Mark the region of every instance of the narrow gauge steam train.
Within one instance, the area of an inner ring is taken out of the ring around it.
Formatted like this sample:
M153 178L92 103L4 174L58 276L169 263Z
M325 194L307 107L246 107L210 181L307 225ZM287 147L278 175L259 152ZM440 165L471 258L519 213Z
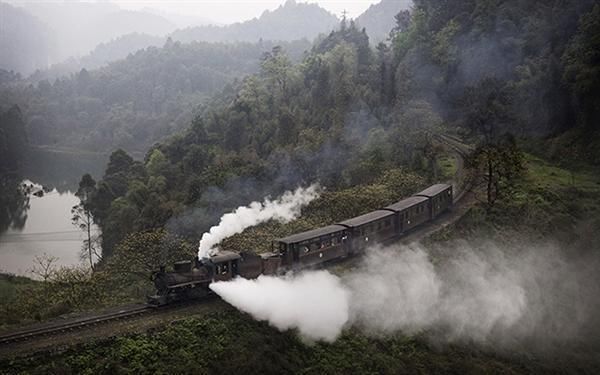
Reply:
M259 255L248 252L237 253L225 251L209 258L175 262L173 272L166 272L164 265L153 276L156 292L154 296L147 297L149 304L156 306L164 305L174 301L201 298L210 293L209 284L216 281L226 281L238 276L246 278L255 278L262 274L271 275L310 267L361 253L371 244L389 242L418 226L434 219L453 205L453 186L446 184L436 184L410 197L378 210L328 226L311 230L275 240L273 244L273 252Z

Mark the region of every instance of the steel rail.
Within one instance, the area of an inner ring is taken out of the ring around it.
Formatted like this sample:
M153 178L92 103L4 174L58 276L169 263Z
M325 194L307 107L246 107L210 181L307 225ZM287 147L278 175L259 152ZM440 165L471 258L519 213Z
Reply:
M115 312L72 321L45 327L41 327L18 331L0 336L0 345L3 345L26 340L41 336L46 336L73 330L117 320L129 318L142 315L157 309L149 306L138 306L130 309L122 310Z

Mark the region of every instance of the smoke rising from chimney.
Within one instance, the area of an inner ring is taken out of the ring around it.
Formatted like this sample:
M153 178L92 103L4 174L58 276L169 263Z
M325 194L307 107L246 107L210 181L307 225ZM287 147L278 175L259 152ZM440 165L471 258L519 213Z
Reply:
M319 196L319 192L320 188L318 184L314 184L306 188L299 187L294 192L288 191L275 200L271 200L267 197L263 202L253 202L246 206L237 207L233 212L227 213L222 216L218 225L211 227L209 231L203 234L199 244L199 248L198 257L205 258L216 253L215 246L224 239L235 234L240 233L245 229L258 224L271 220L275 220L283 222L288 222L296 218L300 213L303 207Z

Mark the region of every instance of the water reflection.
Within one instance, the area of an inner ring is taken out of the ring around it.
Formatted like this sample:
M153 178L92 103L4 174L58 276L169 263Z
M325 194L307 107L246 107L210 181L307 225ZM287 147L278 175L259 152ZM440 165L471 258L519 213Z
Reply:
M17 229L22 229L25 225L27 218L27 212L30 207L29 206L30 195L21 188L21 179L15 175L4 175L0 177L0 235L10 227Z
M34 257L45 253L59 258L56 265L63 266L82 264L80 256L85 234L74 226L71 221L71 207L79 203L79 199L70 191L62 193L53 189L38 196L33 194L28 194L28 203L20 216L0 236L0 267L2 271L22 275L28 275L33 263ZM30 193L39 191L42 187L36 184Z

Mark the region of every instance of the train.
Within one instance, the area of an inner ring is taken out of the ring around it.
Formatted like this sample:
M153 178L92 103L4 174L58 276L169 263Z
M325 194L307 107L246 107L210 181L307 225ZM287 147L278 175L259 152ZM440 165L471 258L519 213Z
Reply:
M230 280L236 277L256 278L260 275L276 275L319 266L326 263L362 254L369 246L379 243L390 243L418 227L435 219L453 206L453 187L449 184L435 184L412 196L380 209L327 226L295 234L274 240L271 253L258 254L244 251L240 252L222 251L209 258L180 261L173 264L173 271L167 272L165 265L152 275L156 291L154 295L148 297L148 304L152 306L163 306L178 301L202 298L212 293L209 286L213 282Z

